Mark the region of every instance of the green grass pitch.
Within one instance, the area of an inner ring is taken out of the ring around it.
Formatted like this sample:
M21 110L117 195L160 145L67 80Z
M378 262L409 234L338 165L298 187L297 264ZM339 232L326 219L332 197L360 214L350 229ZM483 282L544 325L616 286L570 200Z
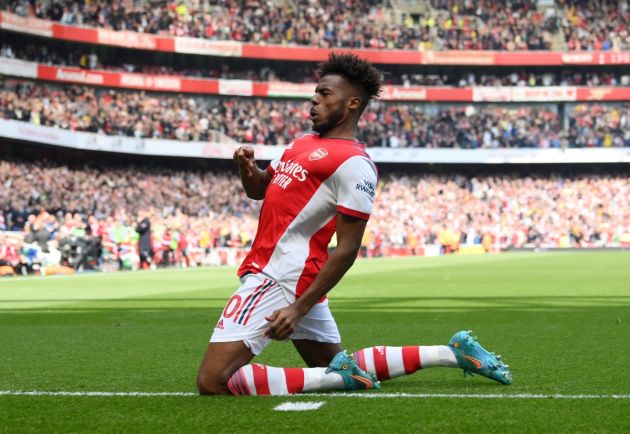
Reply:
M331 308L339 325L346 349L353 350L374 345L445 344L456 330L473 329L483 346L502 354L514 373L514 386L502 386L480 377L464 378L460 369L431 369L383 383L383 389L369 398L338 396L252 397L144 396L20 396L0 392L0 433L44 432L233 432L469 432L630 432L630 252L580 252L360 260L331 294ZM0 279L0 391L195 392L195 373L220 310L238 283L233 268L83 275L68 277ZM274 342L257 361L274 366L303 366L292 345ZM273 407L288 401L326 402L318 411L276 412ZM436 394L463 394L475 397L440 397ZM528 394L550 396L542 399L527 398ZM576 395L599 395L579 399Z

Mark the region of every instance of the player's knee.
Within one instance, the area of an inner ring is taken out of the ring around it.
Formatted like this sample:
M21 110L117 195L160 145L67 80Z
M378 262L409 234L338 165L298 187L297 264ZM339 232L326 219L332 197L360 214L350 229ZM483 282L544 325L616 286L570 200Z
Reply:
M227 386L227 380L203 374L199 374L197 378L197 388L200 395L229 395L230 392Z

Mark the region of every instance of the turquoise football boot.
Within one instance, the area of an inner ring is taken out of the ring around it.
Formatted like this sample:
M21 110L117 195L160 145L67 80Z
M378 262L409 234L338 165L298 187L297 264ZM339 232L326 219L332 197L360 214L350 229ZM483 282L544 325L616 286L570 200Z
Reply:
M450 339L449 346L455 355L459 366L464 370L464 375L471 375L475 373L493 380L505 385L512 384L512 375L509 369L509 365L504 364L500 356L486 350L477 342L471 331L459 331Z
M353 358L344 351L337 354L332 360L327 368L326 373L337 373L342 377L346 390L381 389L380 384L373 375L362 370L357 366Z

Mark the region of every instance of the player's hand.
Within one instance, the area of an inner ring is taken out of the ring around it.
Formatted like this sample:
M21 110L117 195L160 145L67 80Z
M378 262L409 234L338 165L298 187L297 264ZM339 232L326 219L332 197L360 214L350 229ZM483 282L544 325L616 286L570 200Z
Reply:
M264 318L270 323L265 334L266 337L276 340L287 340L293 333L302 316L295 307L291 306L286 307L275 311L270 315Z
M234 152L233 157L234 160L239 167L245 169L248 177L252 176L254 172L254 149L250 146L241 146Z

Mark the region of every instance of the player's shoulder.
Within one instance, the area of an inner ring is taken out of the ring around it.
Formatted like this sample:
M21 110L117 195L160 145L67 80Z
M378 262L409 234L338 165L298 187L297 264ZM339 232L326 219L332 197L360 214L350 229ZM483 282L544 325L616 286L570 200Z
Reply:
M322 139L328 141L329 146L326 146L332 153L339 169L346 171L365 171L365 170L377 172L376 166L365 149L365 145L358 141L343 139L336 139Z
M378 170L376 166L361 144L357 143L349 143L344 146L342 152L344 154L339 160L339 165L336 171L336 176L341 179L345 180L359 178L367 180L374 184L378 178Z
M372 172L376 176L378 176L378 170L375 164L368 154L364 152L356 151L349 155L345 158L342 164L343 168L346 172L357 172L355 173L363 172L361 173Z
M346 155L347 160L352 160L355 164L368 166L372 168L376 171L376 167L373 161L370 156L366 151L365 146L363 143L356 141L348 141L347 143L343 143L343 146L339 147Z

